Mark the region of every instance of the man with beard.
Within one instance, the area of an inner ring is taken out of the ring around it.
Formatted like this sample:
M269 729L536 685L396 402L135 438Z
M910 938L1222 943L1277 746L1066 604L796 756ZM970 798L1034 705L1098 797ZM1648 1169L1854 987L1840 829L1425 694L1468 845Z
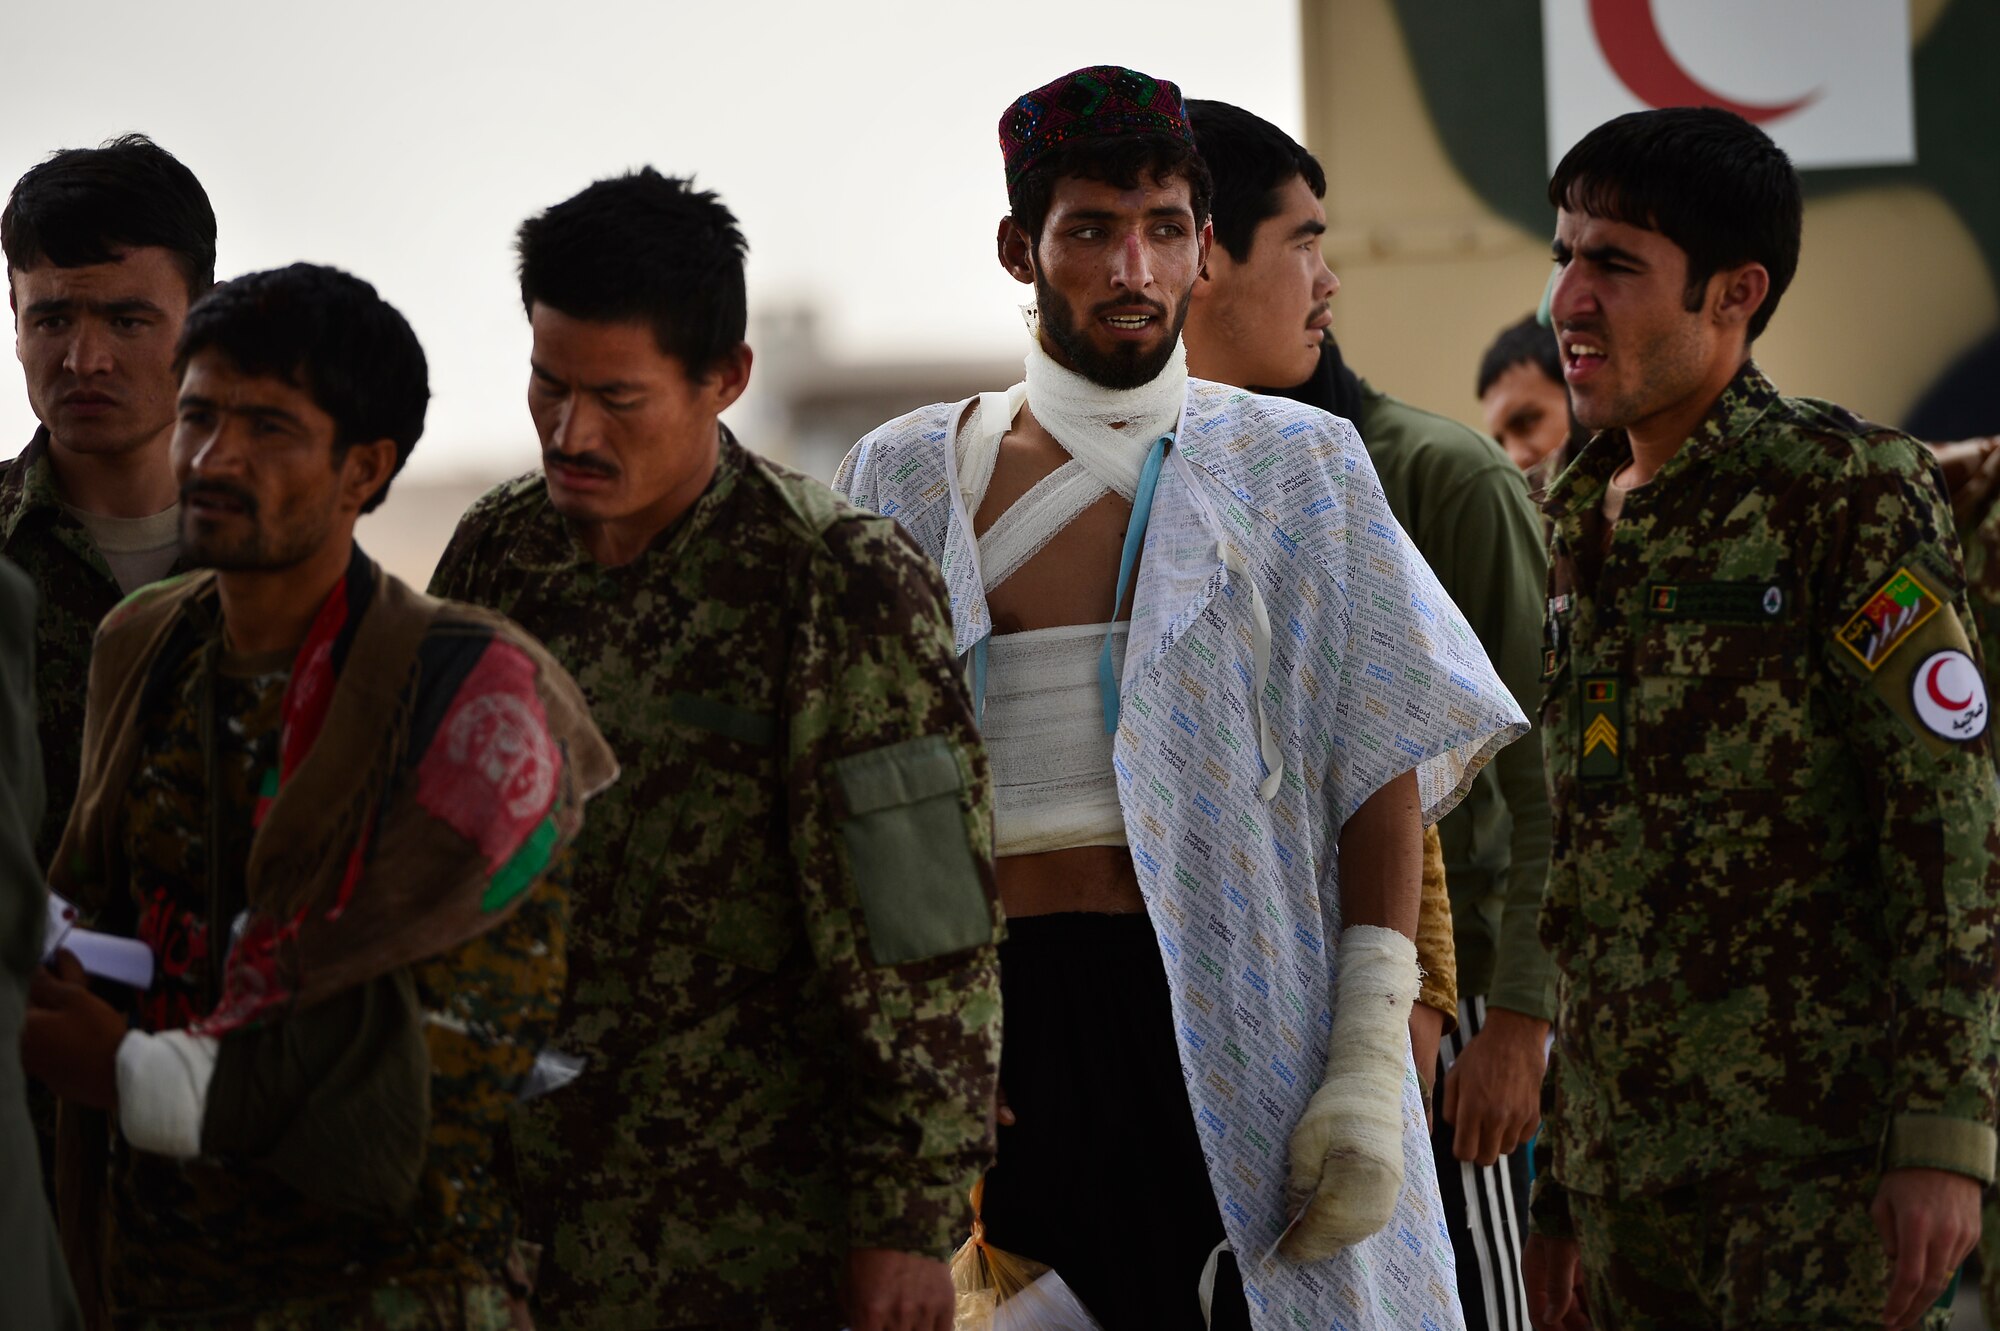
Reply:
M842 465L840 487L904 524L943 570L997 780L996 874L1010 929L1003 951L1004 1092L1013 1112L984 1192L990 1241L1053 1266L1110 1330L1201 1327L1211 1285L1217 1318L1269 1328L1344 1319L1407 1327L1457 1319L1406 1025L1418 983L1415 949L1421 833L1524 722L1465 626L1392 519L1358 437L1323 412L1188 378L1179 334L1209 243L1209 184L1175 86L1127 68L1093 66L1019 98L999 124L1011 208L997 236L1002 267L1037 293L1024 384L912 413L865 437ZM1227 1245L1242 1270L1203 1272Z
M1358 428L1396 518L1462 613L1517 702L1525 709L1538 698L1542 651L1537 632L1546 570L1539 523L1519 472L1488 438L1377 390L1348 367L1330 332L1331 302L1340 284L1323 259L1325 175L1312 155L1275 125L1228 103L1195 100L1189 107L1202 157L1215 177L1215 250L1195 289L1186 332L1190 369L1203 376L1238 384L1295 384L1284 393L1350 419ZM1434 1146L1441 1164L1440 1188L1458 1259L1459 1289L1471 1327L1517 1327L1527 1316L1519 1272L1530 1180L1524 1146L1535 1131L1549 1021L1554 1011L1554 968L1535 935L1549 855L1547 799L1539 736L1531 735L1501 751L1439 828L1456 933L1462 995L1452 1013L1458 1029L1446 1035Z
M1721 109L1634 112L1597 127L1563 157L1547 191L1557 212L1551 309L1577 420L1598 432L1553 487L1546 707L1555 848L1542 932L1562 971L1549 1113L1552 1171L1538 1178L1528 1262L1531 1308L1544 1328L1589 1321L1614 1327L1904 1326L1926 1317L1979 1233L1979 1193L1994 1177L1999 831L1983 673L1970 638L1960 557L1935 460L1923 445L1828 403L1781 396L1750 356L1798 265L1803 210L1797 172L1764 131Z
M355 519L378 504L421 433L428 395L424 355L407 323L364 282L334 270L299 264L218 287L189 313L174 359L181 383L171 453L189 559L208 569L135 592L104 622L92 660L81 783L51 879L100 928L139 935L153 953L153 983L107 1003L67 952L32 985L22 1058L64 1101L60 1182L65 1249L97 1326L289 1331L339 1326L414 1331L501 1331L516 1324L514 1215L493 1167L505 1110L520 1092L555 1018L563 978L566 899L556 858L579 827L583 800L616 773L574 684L532 639L494 615L425 598L383 573L352 542Z
M990 1156L999 1035L988 777L935 572L893 523L853 508L818 483L752 455L717 419L748 384L743 235L717 196L649 170L598 182L521 226L520 292L533 332L528 398L545 466L488 494L465 515L432 586L504 611L542 637L575 671L627 772L577 849L571 976L558 1043L587 1062L576 1084L519 1114L513 1131L530 1236L546 1245L537 1311L553 1327L825 1328L845 1324L857 1331L949 1331L954 1297L944 1258L965 1233L966 1194Z

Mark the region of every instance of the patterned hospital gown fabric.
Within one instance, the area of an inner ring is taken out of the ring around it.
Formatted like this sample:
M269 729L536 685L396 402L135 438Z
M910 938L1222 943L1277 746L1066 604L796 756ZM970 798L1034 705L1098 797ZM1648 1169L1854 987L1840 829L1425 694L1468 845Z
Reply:
M1350 424L1307 406L1190 379L1182 421L1155 494L1139 572L1113 752L1128 840L1168 974L1183 1068L1225 1229L1244 1266L1246 1292L1258 1331L1337 1325L1421 1330L1459 1325L1451 1249L1442 1224L1416 1074L1409 1069L1404 1090L1405 1191L1387 1228L1332 1260L1307 1267L1268 1257L1283 1227L1287 1140L1324 1069L1339 915L1336 849L1341 822L1389 779L1416 768L1427 823L1449 810L1493 752L1527 728L1464 621L1392 518L1365 450ZM954 432L969 403L930 406L877 429L850 452L836 484L858 502L897 519L940 564L951 592L956 648L963 654L992 631L954 457ZM1273 795L1259 735L1267 725L1279 759Z

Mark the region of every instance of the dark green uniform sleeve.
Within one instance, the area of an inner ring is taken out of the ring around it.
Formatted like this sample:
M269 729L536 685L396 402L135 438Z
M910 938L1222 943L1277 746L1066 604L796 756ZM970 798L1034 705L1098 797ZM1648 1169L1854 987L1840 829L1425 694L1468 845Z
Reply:
M1457 487L1436 519L1426 522L1427 555L1525 716L1539 716L1546 558L1542 525L1517 471L1482 471ZM1541 735L1538 728L1498 752L1492 763L1511 824L1503 910L1487 1004L1544 1020L1555 1017L1556 966L1540 942L1538 924L1550 862L1550 813Z
M479 1178L488 1174L501 1127L556 1019L566 974L567 860L562 860L532 888L523 905L502 924L446 953L384 975L270 1025L231 1032L222 1038L201 1131L204 1154L253 1160L319 1203L387 1221L407 1213L425 1179ZM430 1200L449 1214L459 1199L443 1196Z
M1921 445L1877 435L1862 445L1837 492L1824 501L1820 586L1821 648L1826 654L1829 704L1849 742L1879 833L1877 875L1894 1002L1894 1065L1889 1082L1890 1128L1886 1166L1933 1166L1992 1181L1995 1153L1996 1025L2000 1020L1995 941L2000 938L2000 884L1994 872L2000 841L1990 730L1959 738L1934 710L1927 719L1915 698L1942 653L1961 652L1978 662L1951 516Z
M966 1234L968 1190L991 1158L999 1046L998 909L991 868L991 779L954 652L945 591L938 574L894 524L878 518L845 518L826 529L826 558L814 560L811 607L796 627L786 699L788 805L806 932L819 971L838 1010L851 1091L843 1127L849 1245L943 1256Z

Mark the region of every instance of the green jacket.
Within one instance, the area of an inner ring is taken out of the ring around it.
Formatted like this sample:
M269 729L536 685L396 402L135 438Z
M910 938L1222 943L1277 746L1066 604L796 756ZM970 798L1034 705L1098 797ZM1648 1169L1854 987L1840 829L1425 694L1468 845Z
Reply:
M0 1326L66 1331L80 1324L42 1188L31 1183L39 1177L37 1137L28 1114L18 1051L28 980L40 961L47 891L31 846L43 805L42 773L37 752L31 680L35 596L30 582L13 565L0 558L0 1180L0 1248L7 1275L0 1283Z
M1392 510L1478 637L1500 678L1531 718L1540 695L1542 599L1546 565L1541 524L1519 471L1493 441L1447 418L1412 407L1362 382L1364 408L1356 421ZM1556 971L1536 932L1549 862L1549 807L1540 732L1533 732L1502 750L1480 773L1462 803L1439 824L1453 911L1460 993L1486 996L1489 1005L1548 1020L1554 1016Z
M696 504L631 564L607 568L584 553L535 474L501 485L469 510L433 578L433 591L498 609L539 637L580 683L623 771L575 845L570 981L555 1045L587 1060L577 1082L524 1108L513 1126L529 1237L548 1245L535 1295L537 1323L549 1328L834 1325L848 1248L879 1247L943 1257L966 1235L968 1190L990 1159L999 1044L998 906L991 875L991 780L956 657L940 574L894 522L857 510L817 483L750 455L725 434L716 477Z
M1542 931L1563 972L1549 1120L1555 1182L1574 1191L1613 1196L1685 1186L1765 1160L1882 1149L1885 1167L1929 1166L1992 1179L2000 998L1993 947L2000 920L2000 811L1957 543L1933 457L1918 443L1825 403L1784 397L1748 362L1678 453L1628 500L1607 544L1601 512L1607 481L1631 456L1622 432L1599 435L1554 486L1545 726L1555 801L1554 856Z

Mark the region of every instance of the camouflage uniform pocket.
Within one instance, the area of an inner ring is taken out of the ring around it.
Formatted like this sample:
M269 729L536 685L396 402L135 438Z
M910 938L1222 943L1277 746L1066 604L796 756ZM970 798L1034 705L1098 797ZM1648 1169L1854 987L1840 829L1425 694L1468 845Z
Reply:
M1643 789L1680 790L1797 789L1808 770L1809 706L1804 635L1789 625L1667 621L1649 626L1635 643L1632 763Z
M972 853L963 798L965 776L957 749L943 736L925 736L845 758L832 765L848 813L841 828L855 887L866 920L868 949L877 965L894 965L933 958L977 946L992 940L992 923L983 883Z

